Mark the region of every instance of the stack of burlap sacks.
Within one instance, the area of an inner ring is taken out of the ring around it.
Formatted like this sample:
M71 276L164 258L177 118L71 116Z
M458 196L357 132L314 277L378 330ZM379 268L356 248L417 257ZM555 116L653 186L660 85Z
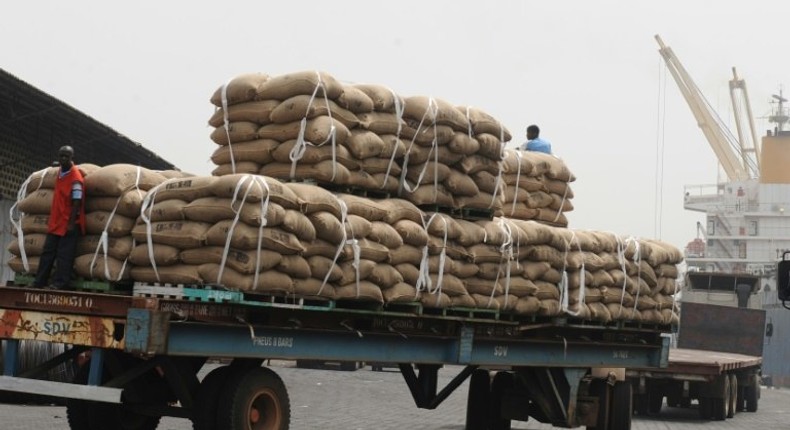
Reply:
M75 268L84 278L177 284L215 284L260 293L389 303L418 302L430 307L469 307L501 310L525 315L570 316L601 321L624 320L666 324L676 322L674 297L680 252L669 244L599 232L569 230L564 213L572 210L570 184L575 178L560 159L546 154L501 149L510 136L498 121L480 111L422 97L403 98L384 87L373 85L341 85L327 74L311 72L271 78L264 75L244 75L219 88L211 99L218 108L209 123L215 126L214 176L201 177L116 165L86 170L88 234L82 241ZM37 184L32 174L19 197L20 220L12 267L17 272L33 272L44 236L49 205L30 205L31 190L45 191L44 180ZM497 215L493 220L470 221L423 209L427 206L486 209ZM399 195L403 198L373 199L331 191L302 181Z

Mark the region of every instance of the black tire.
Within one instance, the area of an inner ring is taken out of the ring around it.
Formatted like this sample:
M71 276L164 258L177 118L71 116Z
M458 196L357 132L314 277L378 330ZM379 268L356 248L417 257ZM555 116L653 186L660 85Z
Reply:
M220 393L232 369L228 366L222 366L214 369L206 375L201 382L194 400L194 408L192 416L193 430L220 430L216 427L217 413Z
M221 391L217 412L216 428L224 430L288 430L290 423L290 403L287 391L284 384L279 376L268 368L257 367L246 369L239 369L233 371Z
M91 404L87 401L75 399L67 399L66 406L66 411L67 419L70 429L75 430L90 430L90 423L89 416L91 412ZM73 383L78 384L86 384L88 379L89 367L90 366L86 365L79 368L74 378Z
M648 410L650 414L656 415L660 413L663 405L664 397L660 387L651 387L648 391Z
M751 378L751 385L746 387L745 396L746 407L746 411L751 412L757 412L760 395L760 379L758 375L754 374Z
M698 407L699 415L701 419L706 420L710 419L712 414L712 399L705 397L700 397L698 400Z
M635 411L641 416L648 416L648 393L638 394L634 395Z
M682 408L687 409L691 407L691 398L689 397L681 397L679 401L679 407Z
M612 399L609 412L610 416L608 430L630 430L632 423L632 413L633 409L632 400L632 385L626 381L617 381L612 389Z
M511 430L512 421L508 418L503 418L501 415L502 399L507 392L513 389L515 383L513 373L502 371L496 373L491 384L490 421L489 430Z
M595 379L590 382L589 395L598 399L598 413L596 421L596 426L587 426L586 430L607 430L607 426L610 420L611 393L612 393L609 385L605 380Z
M737 406L738 389L737 376L734 374L729 375L730 387L729 397L728 402L729 402L728 409L727 418L731 418L735 417Z
M721 421L726 419L728 415L728 411L730 400L730 381L727 375L722 375L722 384L721 392L717 398L712 398L712 411L711 418L717 421Z
M487 430L489 420L489 416L491 396L491 378L488 370L482 369L477 369L471 374L467 399L466 422L465 430Z

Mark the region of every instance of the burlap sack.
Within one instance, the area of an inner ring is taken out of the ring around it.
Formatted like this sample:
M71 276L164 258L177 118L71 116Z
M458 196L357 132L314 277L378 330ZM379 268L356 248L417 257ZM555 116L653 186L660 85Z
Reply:
M477 264L478 268L477 276L480 278L493 280L496 279L505 279L508 275L511 277L517 277L522 276L524 269L524 264L521 264L517 261L509 260L511 261L504 260L497 263L486 262Z
M404 190L400 197L406 199L417 206L434 204L439 206L448 207L454 207L455 203L452 194L446 190L442 183L437 186L421 186L413 191Z
M259 239L261 248L269 249L286 255L303 253L305 249L295 235L278 228L270 228L268 227L261 229L249 226L243 223L238 223L232 228L232 221L228 220L220 221L209 228L205 234L206 244L213 246L225 246L229 234L231 237L230 245L234 248L244 250L253 250L258 249Z
M661 289L660 292L666 295L673 295L677 293L680 289L680 287L674 277L672 278L662 277L658 279L658 285Z
M479 189L488 193L493 194L494 192L501 193L503 188L502 178L488 172L484 171L480 171L470 175Z
M655 269L655 274L660 277L666 277L674 279L678 277L678 270L676 264L659 264Z
M186 249L200 247L205 243L207 233L212 224L190 221L161 221L151 223L151 242L154 243L174 246L180 249ZM131 233L133 238L139 243L147 243L148 239L147 224L138 224L133 228Z
M477 154L494 160L501 160L504 156L504 145L498 136L491 135L491 134L484 133L475 136L481 146Z
M352 131L345 145L351 153L356 159L363 160L373 157L380 157L385 148L385 143L376 133L362 129L350 130Z
M326 116L320 116L306 121L303 133L304 140L318 146L324 145L331 146L333 139L335 144L340 145L345 144L350 133L348 128L337 119ZM258 137L264 139L273 139L282 142L296 139L299 137L302 126L300 120L285 124L270 124L260 127L257 132Z
M256 250L240 250L231 248L225 253L225 248L221 246L203 246L203 247L185 250L180 251L179 258L183 263L193 265L200 265L208 263L222 264L224 253L225 255L225 265L242 274L254 274L256 271L261 272L274 268L279 264L283 257L280 253L266 249Z
M664 264L677 264L683 261L683 256L681 251L672 245L668 244L668 243L656 240L646 240L645 242L651 250L648 256L646 257L650 265L655 267Z
M468 131L468 123L464 115L451 104L441 99L422 96L414 96L405 98L404 111L404 116L418 120L423 120L428 124L436 123L453 127L457 131Z
M300 212L293 210L286 210L284 219L281 227L284 231L292 233L300 240L307 243L311 242L316 239L316 230L309 218Z
M458 196L476 196L480 191L472 178L468 175L463 174L457 170L453 169L449 169L448 177L445 179L444 184L448 191Z
M344 85L342 94L340 96L337 100L337 104L354 113L365 113L372 112L374 108L373 100L364 92L358 88L348 85Z
M417 265L407 263L401 263L393 266L401 275L403 279L403 282L413 286L417 284L420 276L420 271Z
M343 185L349 183L349 170L341 163L334 163L330 160L329 160L310 165L306 164L298 164L293 172L291 163L271 163L262 167L259 173L266 176L288 180L316 181L326 183L331 183L337 185Z
M442 258L438 255L430 255L427 260L429 273L435 274L442 273L447 274L451 274L455 275L456 272L455 267L455 260L451 258L446 256Z
M308 215L308 219L312 224L316 233L316 237L324 240L332 244L340 245L344 239L345 230L339 219L329 212L325 212L316 212Z
M235 163L222 164L213 169L211 173L212 176L222 176L234 174L257 174L262 166L257 163L249 161L240 161Z
M219 165L231 164L231 159L237 163L246 162L254 163L260 165L272 162L273 158L272 152L280 145L280 142L269 139L257 139L251 141L235 143L231 145L218 146L211 155L211 159L214 164Z
M499 263L504 258L502 251L499 246L483 244L478 244L467 248L469 253L471 254L472 262L477 264L486 263Z
M112 212L114 209L117 214L135 219L140 215L141 208L146 192L137 189L133 189L123 193L120 197L94 197L90 196L85 201L85 211L88 213L97 211Z
M23 184L25 187L25 193L26 195L34 192L39 189L54 189L56 181L57 175L60 169L59 167L49 167L33 173L29 176ZM84 163L76 166L82 174L83 178L100 168L96 164Z
M401 131L400 136L411 144L406 148L412 151L423 150L425 154L423 160L427 159L427 155L433 147L435 150L437 145L439 150L444 150L439 156L441 161L449 161L450 156L456 161L463 157L461 154L457 154L453 152L446 146L454 138L455 130L451 127L446 125L428 124L424 123L420 124L418 120L406 119ZM413 154L409 157L419 157Z
M393 91L385 86L373 84L355 84L351 86L361 91L369 97L373 103L373 110L380 112L396 112L396 106L403 107L404 103L403 99Z
M469 294L475 302L475 307L478 308L485 309L498 310L500 306L499 300L498 302L495 298L488 295L476 294Z
M356 127L359 121L355 114L343 108L331 100L313 98L309 95L296 95L283 101L271 111L270 119L273 123L284 124L302 120L304 118L311 119L320 116L330 116L344 124L349 129Z
M397 271L394 267L388 264L377 264L373 269L370 275L367 279L377 285L382 289L389 288L399 283L405 282L402 274Z
M388 262L394 266L403 263L409 263L418 267L422 259L423 247L419 247L406 244L396 249L390 250Z
M360 239L358 243L360 250L360 254L362 258L378 262L384 262L389 260L390 254L390 250L385 246L367 239ZM351 244L344 246L344 253L347 258L353 258L353 248Z
M430 294L423 292L420 296L420 301L423 306L427 308L437 308L441 309L450 307L452 305L452 301L448 295L444 293L436 293Z
M419 300L416 288L413 286L403 282L394 285L382 291L383 296L386 303L401 303L414 302Z
M24 263L20 256L12 256L7 263L9 267L13 272L23 274L36 274L38 269L39 261L39 256L31 256L27 258L29 270L26 271L24 268Z
M314 278L293 278L294 294L301 297L320 297L334 299L336 295L334 283L325 283L321 280Z
M273 270L266 271L259 274L257 284L255 284L255 276L242 274L228 267L222 268L220 278L220 265L212 263L209 263L198 266L194 266L203 282L210 284L218 284L233 290L251 291L263 293L282 294L291 294L293 291L293 282L289 275Z
M368 236L368 238L385 246L390 249L394 249L404 244L404 241L398 231L390 225L383 222L378 221L372 223L372 228L371 232Z
M303 71L280 75L271 77L259 86L256 96L257 100L275 99L276 100L284 100L297 95L312 95L315 91L316 97L326 97L333 100L337 99L342 93L343 89L343 85L337 81L334 77L327 73L322 71Z
M465 294L461 295L450 297L451 301L451 307L456 308L473 308L477 305L475 301L469 294Z
M268 195L270 201L275 203L286 209L299 209L298 199L295 193L281 182L274 178L257 175L250 175L238 174L236 175L230 175L215 179L211 184L210 191L214 196L228 198L235 198L249 202L260 202Z
M394 113L374 112L369 113L364 113L357 115L360 121L359 126L364 129L375 133L379 135L391 135L402 136L402 131L405 126L405 122Z
M302 253L301 255L306 258L314 256L320 256L331 259L335 259L339 248L342 252L341 244L334 244L322 239L317 238L317 239L308 245Z
M501 282L487 279L483 279L476 277L470 277L463 280L463 284L466 290L469 294L477 294L489 296L493 293L498 295L504 292Z
M328 282L337 282L342 278L343 272L338 265L334 264L333 259L317 255L307 258L307 262L311 273L314 278L322 280L327 279Z
M253 100L261 84L265 82L269 79L268 75L261 73L251 73L237 76L221 86L214 92L210 100L213 105L221 107L223 103L223 93L228 104L235 104Z
M17 207L18 210L26 214L32 214L49 215L53 196L53 190L42 188L28 195L18 202Z
M519 314L528 315L535 315L540 308L540 300L533 296L519 297L515 305L515 312Z
M339 218L341 215L341 209L339 199L332 193L320 187L311 184L297 183L287 183L284 185L292 190L297 197L300 211L308 215L320 211L326 211Z
M211 132L210 139L218 145L226 145L252 141L258 139L258 131L261 126L255 122L243 121L236 122L232 122L227 125L222 125Z
M37 233L44 234L48 232L49 211L46 215L41 214L25 215L21 217L20 224L21 230L27 234L33 234ZM17 230L13 230L12 232L14 236L18 236Z
M335 291L335 296L337 300L350 300L369 301L383 303L384 300L381 289L373 283L368 281L360 281L337 287Z
M276 203L270 202L266 207L266 214L262 214L262 202L252 202L244 203L227 198L213 197L203 197L189 203L182 209L187 220L209 223L213 224L222 220L233 220L238 215L240 221L255 227L260 226L265 218L266 226L274 227L283 224L286 216L286 210Z
M550 300L541 300L540 304L540 308L538 314L542 316L557 316L561 314L561 309L560 304L558 300L554 300L548 299Z
M557 269L553 267L546 271L540 279L541 280L548 282L555 285L559 285L562 281L563 277L563 273Z
M191 173L182 171L175 169L171 169L167 170L157 170L156 172L160 174L167 179L192 177L197 176Z
M212 195L212 188L219 178L212 176L196 176L194 177L168 179L157 187L149 192L148 197L152 199L153 203L174 199L190 202L198 198L205 197Z
M346 146L342 145L325 145L317 146L308 144L303 147L304 151L296 162L296 166L313 165L323 162L330 162L335 161L348 169L354 170L359 168L359 164L352 156ZM280 144L271 154L274 161L281 164L286 164L292 167L293 161L294 151L297 144L297 140L289 140Z
M177 199L168 199L170 200L159 201L155 201L153 205L148 205L143 212L146 218L150 221L156 222L159 221L179 221L185 219L183 210L187 203L186 201ZM138 224L143 222L142 218L138 218Z
M135 225L135 220L125 216L117 214L113 215L109 212L101 211L88 212L85 216L85 226L86 234L101 235L105 230L109 237L119 237L128 235L132 230Z
M485 112L477 108L473 107L459 106L457 108L466 118L472 129L472 134L478 135L483 133L487 133L499 137L503 137L502 142L509 142L512 138L511 133L497 120L492 116Z
M163 266L173 265L180 262L179 254L181 251L177 248L169 245L153 244L150 249L147 244L136 245L129 255L129 262L136 266ZM153 263L152 265L151 253L153 256Z
M90 254L77 256L74 261L74 270L77 275L90 280L117 281L122 281L130 278L130 265L124 263L124 261L109 257L106 258L102 255L95 256Z
M591 286L595 287L608 286L615 286L614 280L607 270L597 270L591 274Z
M298 278L302 279L311 277L312 275L309 263L306 259L298 255L284 255L281 260L280 265L279 263L275 269L294 278Z
M606 323L610 322L612 318L611 314L608 308L604 303L598 302L587 303L590 312L590 316L592 319L600 321Z
M281 103L275 100L264 100L262 101L251 101L230 105L227 111L227 120L230 122L251 122L260 125L271 123L270 117L271 111ZM208 122L212 127L222 127L226 118L224 109L220 107L214 111Z
M348 194L338 194L337 197L346 205L348 214L358 216L370 221L381 221L385 219L387 215L387 207L382 206L380 201L370 199Z
M472 155L476 153L480 150L480 142L467 133L461 132L455 132L454 136L447 144L448 149L454 153L466 156Z
M46 234L35 233L24 235L21 245L18 237L10 242L8 246L8 250L13 256L21 256L21 249L24 249L26 256L38 256L42 253L46 239Z
M481 171L485 171L493 175L498 175L500 172L500 166L499 162L479 155L472 155L470 156L464 157L456 167L465 173L472 175Z
M455 203L456 207L463 208L489 209L495 211L500 210L503 206L504 200L501 194L494 196L481 190L476 196L455 196Z
M395 135L389 134L378 134L384 144L380 157L384 158L388 160L392 159L394 153L395 160L401 160L405 155L407 151L407 143Z
M124 192L133 188L137 188L145 191L149 190L166 181L165 177L158 173L143 167L126 164L114 164L102 167L84 178L85 182L85 189L87 197L102 196L119 196Z

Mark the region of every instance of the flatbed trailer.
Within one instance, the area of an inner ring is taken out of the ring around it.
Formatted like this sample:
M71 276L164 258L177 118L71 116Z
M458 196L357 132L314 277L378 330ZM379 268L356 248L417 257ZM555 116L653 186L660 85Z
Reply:
M155 429L162 415L192 419L195 429L288 429L290 409L286 387L273 371L261 365L268 359L342 361L396 363L418 408L434 409L469 377L467 430L510 429L511 421L532 419L562 427L586 426L590 429L630 429L632 409L632 385L624 380L624 368L654 369L667 366L669 346L666 327L624 323L601 324L562 318L523 317L478 309L430 309L415 305L383 306L352 302L315 301L262 296L216 288L136 284L126 295L102 292L56 291L10 286L0 287L0 336L5 343L0 390L67 398L67 418L72 429ZM32 340L67 344L65 352L25 372L17 373L17 358L20 342ZM43 380L48 369L65 363L75 363L77 377L70 383ZM437 387L439 368L448 364L465 366L446 387ZM229 363L210 372L201 382L196 374L211 357Z

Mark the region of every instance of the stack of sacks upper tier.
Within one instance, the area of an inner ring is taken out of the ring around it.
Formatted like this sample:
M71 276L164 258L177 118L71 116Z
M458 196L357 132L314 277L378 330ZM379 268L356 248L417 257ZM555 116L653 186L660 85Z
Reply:
M10 243L8 249L12 256L8 263L9 267L16 273L29 273L34 274L38 271L39 257L42 252L47 233L49 217L57 174L60 167L50 167L33 173L25 180L18 191L15 211L18 217L12 220L14 227L13 233L16 239ZM84 178L100 167L95 165L86 163L77 166Z
M211 100L218 108L208 123L216 128L210 137L220 146L211 157L217 166L213 175L259 172L264 175L286 180L308 180L373 191L400 192L402 197L418 205L431 204L459 208L501 209L502 197L497 191L496 178L501 172L502 147L511 135L492 117L475 108L457 108L442 100L425 97L403 98L381 85L343 85L324 72L301 72L270 78L263 74L239 76L217 90Z
M568 227L568 222L564 213L573 210L571 200L574 196L569 183L576 179L562 160L552 155L533 151L509 150L505 151L503 166L502 183L504 187L504 204L501 210L496 213L509 218L525 220L534 220L558 227Z

